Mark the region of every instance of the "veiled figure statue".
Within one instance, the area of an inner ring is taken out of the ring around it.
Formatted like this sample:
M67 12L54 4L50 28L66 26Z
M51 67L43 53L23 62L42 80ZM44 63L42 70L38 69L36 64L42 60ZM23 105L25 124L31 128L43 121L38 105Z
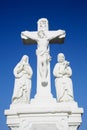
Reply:
M17 103L25 103L25 104L30 102L30 98L31 86L31 80L33 72L31 67L29 63L29 59L27 55L24 55L21 60L16 66L14 69L15 82L14 86L14 90L12 99L12 103L16 104Z
M65 57L63 53L59 53L57 57L58 62L55 66L53 70L53 74L55 77L55 85L56 89L57 101L60 102L64 102L73 101L74 100L73 91L73 86L71 78L70 78L72 74L72 70L69 65L69 62L65 60Z

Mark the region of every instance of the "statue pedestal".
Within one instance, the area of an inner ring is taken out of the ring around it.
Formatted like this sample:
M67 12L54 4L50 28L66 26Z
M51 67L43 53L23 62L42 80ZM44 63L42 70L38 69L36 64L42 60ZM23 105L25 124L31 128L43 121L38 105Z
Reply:
M8 128L9 126L11 130L45 130L43 129L48 130L77 130L77 129L80 125L82 121L81 118L81 114L83 113L83 109L82 108L78 108L77 103L75 102L59 103L55 102L51 104L47 103L49 104L42 103L42 106L41 104L37 104L37 105L32 102L31 104L25 104L11 105L9 110L5 110L5 114L7 117L7 122Z

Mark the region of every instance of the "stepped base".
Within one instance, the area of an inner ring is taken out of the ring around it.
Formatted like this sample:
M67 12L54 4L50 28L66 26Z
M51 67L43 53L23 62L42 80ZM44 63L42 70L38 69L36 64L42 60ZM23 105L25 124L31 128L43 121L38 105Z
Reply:
M5 114L7 117L7 123L11 130L45 130L77 130L77 129L80 125L82 121L81 120L81 114L83 113L83 109L78 107L76 102L58 103L54 100L54 103L48 103L48 104L43 102L41 105L41 102L37 104L36 102L35 104L36 99L34 102L34 100L30 103L32 104L27 104L13 105L13 104L11 105L9 110L5 110Z

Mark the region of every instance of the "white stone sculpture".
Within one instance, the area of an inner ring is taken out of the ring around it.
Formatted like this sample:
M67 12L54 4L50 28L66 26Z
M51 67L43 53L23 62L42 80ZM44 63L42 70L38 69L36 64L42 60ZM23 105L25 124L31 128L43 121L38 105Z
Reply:
M62 53L62 57L60 57L59 63L56 64L54 71L54 75L56 78L56 88L59 102L57 102L55 98L54 99L51 93L51 83L50 78L51 80L50 67L50 61L51 59L50 54L49 43L61 43L64 41L65 35L65 31L61 30L55 31L49 31L48 28L48 23L47 19L43 18L38 21L38 31L31 32L29 31L25 31L21 33L21 36L24 43L27 44L37 43L38 44L36 52L37 56L37 85L36 94L34 98L33 99L32 98L30 103L28 103L28 94L30 95L29 93L31 88L31 84L32 70L28 63L28 57L22 58L22 59L15 68L14 70L14 74L16 78L15 81L14 91L13 98L13 104L10 105L10 109L6 110L5 109L5 114L7 117L7 121L6 123L11 130L63 130L77 130L80 125L82 122L81 116L83 112L83 109L78 107L77 103L73 102L73 97L72 82L70 78L71 74L72 76L72 71L70 67L69 66L69 62L65 60L65 58L63 54ZM21 104L14 105L17 103L23 103Z
M33 72L31 67L29 63L28 64L29 60L29 59L27 55L24 55L21 60L16 66L14 69L15 82L14 87L14 91L12 99L12 103L16 104L17 103L25 103L25 104L30 102L30 98L31 86L31 79Z
M21 33L21 37L24 43L27 44L36 43L38 44L36 52L37 58L37 89L36 98L37 96L40 100L43 96L43 100L46 96L48 99L52 97L51 92L50 70L50 62L51 58L50 54L49 43L52 43L57 41L58 44L59 41L57 40L60 40L60 42L64 42L61 40L64 39L66 34L64 30L50 31L48 29L48 20L44 18L40 18L42 19L39 19L38 24L38 31L30 32L32 31L25 31ZM52 41L53 40L55 41Z
M72 74L72 71L69 65L69 62L65 60L65 57L63 53L59 53L57 58L58 62L55 66L53 71L53 75L54 75L56 79L55 80L56 91L57 97L57 101L62 102L73 101L74 100L73 93L73 87L71 78L70 78Z
M40 76L41 76L42 84L45 85L43 84L47 83L47 82L46 78L47 80L48 70L47 71L48 62L49 62L51 58L49 52L49 48L48 44L49 46L49 41L54 38L57 37L59 37L60 38L65 36L65 31L63 30L54 31L53 33L53 31L51 32L47 30L48 24L47 19L43 18L45 19L41 19L37 22L41 25L39 25L39 29L38 32L34 32L34 35L33 32L27 31L25 31L21 33L21 37L24 39L28 39L30 38L34 40L38 43L38 47L37 48L36 53L38 57L38 60L39 64L38 62L39 67L38 65Z

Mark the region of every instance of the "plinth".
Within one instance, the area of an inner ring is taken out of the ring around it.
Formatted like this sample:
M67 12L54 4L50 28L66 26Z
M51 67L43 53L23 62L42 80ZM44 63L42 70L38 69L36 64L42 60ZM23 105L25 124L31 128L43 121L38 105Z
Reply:
M51 103L47 103L47 104L43 102L41 105L41 103L36 105L33 101L31 104L27 104L11 105L9 110L5 110L5 114L7 117L7 122L8 128L9 126L11 130L45 130L77 130L77 129L80 125L82 121L81 116L82 112L83 114L83 109L78 107L76 102L58 103L54 101L54 104L53 101L51 105Z

